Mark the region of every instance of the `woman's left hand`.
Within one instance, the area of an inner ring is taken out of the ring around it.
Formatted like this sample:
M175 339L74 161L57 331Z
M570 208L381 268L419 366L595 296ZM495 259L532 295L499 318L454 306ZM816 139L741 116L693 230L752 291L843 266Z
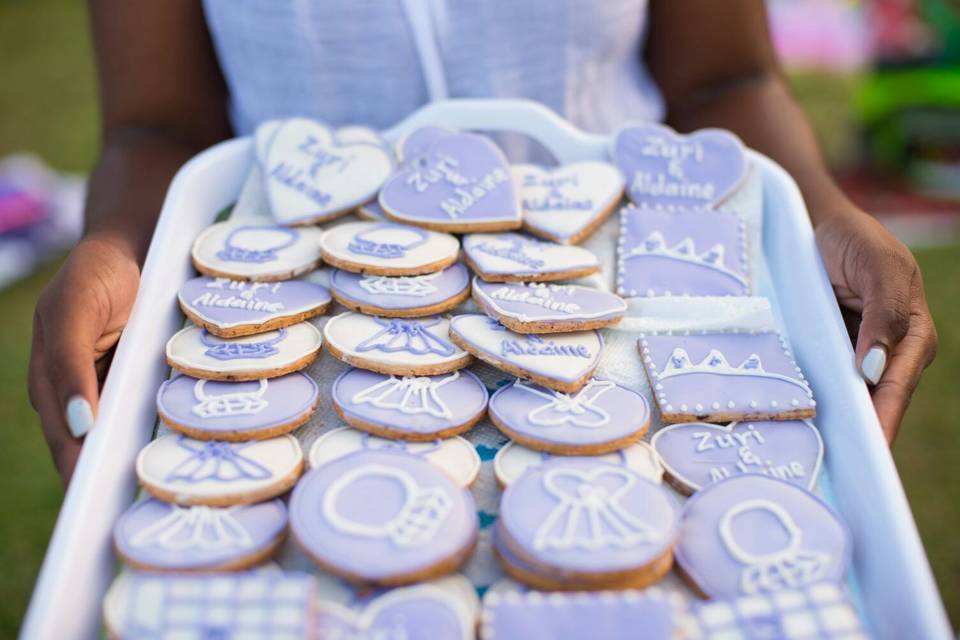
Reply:
M897 434L904 414L923 371L933 361L937 348L937 333L926 301L920 270L911 252L874 218L866 213L852 207L834 215L821 216L816 228L816 237L829 277L841 306L860 315L861 319L855 346L857 363L866 378L872 385L873 402L886 438L891 444Z

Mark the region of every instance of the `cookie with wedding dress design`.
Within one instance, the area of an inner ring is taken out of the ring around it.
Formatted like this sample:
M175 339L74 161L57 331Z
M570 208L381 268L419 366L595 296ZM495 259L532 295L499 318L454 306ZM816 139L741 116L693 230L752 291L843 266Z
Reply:
M467 431L483 418L486 411L488 396L486 388L476 376L465 369L444 374L419 376L399 376L383 374L351 367L334 381L331 390L333 405L338 415L348 424L357 429L387 438L415 441L432 441L438 438L447 438Z
M479 277L488 282L540 282L575 279L600 271L600 262L594 253L582 247L565 245L538 239L519 233L473 233L463 237L464 261Z
M331 275L331 290L334 298L344 307L370 315L386 317L421 317L439 314L451 310L470 296L470 279L468 270L463 264L458 262L438 272L414 276L388 276L356 273L335 269Z
M676 551L677 565L684 577L701 595L711 598L727 598L744 595L769 594L806 587L819 582L841 583L851 560L851 539L848 529L835 513L815 495L788 481L759 474L743 474L715 483L694 494L684 505Z
M320 238L320 248L324 261L340 269L356 273L391 276L412 276L432 273L440 271L454 263L459 255L460 245L454 236L409 225L390 222L363 221L340 224L329 228Z
M474 500L469 491L456 485L448 475L421 457L397 450L366 450L353 453L324 464L305 475L293 491L289 505L291 531L302 548L322 569L357 583L385 586L408 584L453 572L470 556L476 543L478 522Z
M141 485L153 496L163 501L184 506L202 505L220 507L255 503L283 494L295 484L303 468L303 454L298 440L288 434L265 440L235 442L193 439L181 434L169 434L156 439L141 450L136 461L136 472Z
M311 418L319 402L319 389L317 383L308 375L302 372L295 372L277 378L238 382L206 380L178 374L161 385L157 395L157 408L160 419L170 427L193 438L236 441L268 438L286 433L304 424Z
M194 242L192 250L193 265L198 271L207 276L268 282L290 279L315 269L321 263L319 241L322 233L319 229L307 228L292 228L275 224L245 219L215 223L203 231Z
M323 341L320 331L310 322L302 322L265 333L231 338L220 338L195 325L188 326L171 337L166 346L166 357L169 365L178 371L196 378L231 381L246 381L277 377L305 368L316 359Z
M494 473L499 486L504 489L529 469L546 463L558 456L525 447L515 442L511 441L498 450L494 459ZM585 459L623 466L652 482L659 484L663 480L664 471L659 459L653 448L646 441L640 441L616 452L595 456L590 456ZM570 456L562 459L572 459Z
M249 505L226 507L191 506L183 507L148 498L132 505L118 520L114 528L114 546L119 557L130 566L138 569L166 571L219 571L238 570L252 566L270 557L286 538L287 510L281 498Z

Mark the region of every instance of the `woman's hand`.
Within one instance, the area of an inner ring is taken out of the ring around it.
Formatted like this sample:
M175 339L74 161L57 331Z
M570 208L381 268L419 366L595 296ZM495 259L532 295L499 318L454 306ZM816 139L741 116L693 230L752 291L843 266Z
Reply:
M873 385L873 401L886 438L891 444L899 429L902 418L923 371L933 360L937 347L937 333L926 302L921 273L911 252L871 216L852 207L835 215L821 216L816 228L816 238L830 279L841 307L860 315L861 319L855 345L857 362L866 379Z
M31 403L40 416L44 434L55 464L65 484L69 482L80 451L81 438L92 423L98 400L100 384L109 364L109 355L127 321L139 284L139 268L135 256L120 239L106 234L92 234L81 241L39 298L35 312L28 382Z

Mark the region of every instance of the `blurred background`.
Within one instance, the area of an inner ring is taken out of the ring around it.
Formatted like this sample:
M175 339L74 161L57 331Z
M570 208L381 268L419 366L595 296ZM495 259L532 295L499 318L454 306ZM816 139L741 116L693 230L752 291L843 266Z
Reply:
M768 0L773 36L796 93L816 125L831 164L845 188L861 206L875 214L913 249L924 273L929 300L940 334L940 354L920 385L893 452L954 628L960 623L960 491L957 468L960 457L960 394L956 390L960 375L960 139L960 5L954 0ZM0 0L0 189L0 363L0 470L0 637L13 637L27 602L63 495L26 394L25 377L35 299L80 231L84 178L94 162L98 135L94 80L84 3L67 0Z

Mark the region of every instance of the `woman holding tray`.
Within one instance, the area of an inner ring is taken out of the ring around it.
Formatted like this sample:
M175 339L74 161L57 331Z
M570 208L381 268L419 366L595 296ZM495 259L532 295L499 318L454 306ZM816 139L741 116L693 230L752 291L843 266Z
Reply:
M119 0L90 0L91 22L98 64L102 106L102 152L90 181L85 235L41 297L36 310L29 380L30 399L38 412L55 462L65 481L70 477L85 433L93 423L100 383L137 293L139 273L167 186L176 170L196 152L232 136L249 134L263 119L302 114L333 124L360 123L375 127L389 127L442 91L450 97L519 97L540 101L585 130L608 133L630 120L662 120L682 131L706 127L725 127L786 168L800 185L816 231L817 241L841 306L858 318L854 336L858 364L873 388L874 403L888 441L894 439L913 390L936 351L936 332L925 301L921 273L908 249L845 197L830 178L808 122L788 91L770 43L763 0L616 0L446 2L442 0L302 2L270 0L221 0L132 3ZM420 60L424 46L435 48L443 65L440 75Z

